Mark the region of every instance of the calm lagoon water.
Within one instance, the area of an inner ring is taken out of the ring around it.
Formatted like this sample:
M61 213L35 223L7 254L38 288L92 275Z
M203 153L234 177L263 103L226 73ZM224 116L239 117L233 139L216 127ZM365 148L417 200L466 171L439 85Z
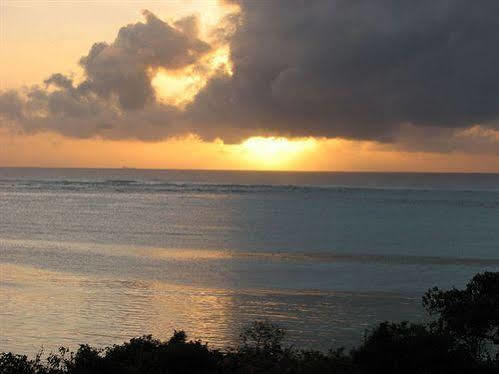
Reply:
M499 271L499 174L311 173L68 169L30 169L0 168L0 351L34 354L42 345L49 351L62 344L75 348L81 342L100 346L123 342L130 337L146 334L168 339L174 329L184 328L189 336L219 347L235 343L240 327L252 320L266 318L287 328L291 340L300 346L321 349L359 343L368 328L383 320L420 320L426 318L419 299L428 287L462 287L475 273L486 270Z

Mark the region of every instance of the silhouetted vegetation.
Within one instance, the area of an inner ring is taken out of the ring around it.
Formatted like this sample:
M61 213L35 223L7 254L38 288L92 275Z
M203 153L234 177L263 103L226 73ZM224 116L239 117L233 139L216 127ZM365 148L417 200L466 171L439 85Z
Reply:
M447 333L466 348L468 352L476 358L488 359L492 350L497 354L499 346L499 272L487 272L482 274L478 274L469 282L464 290L452 289L444 292L435 287L427 292L423 297L423 305L430 314L439 316L433 327Z
M348 352L343 349L322 352L310 350L301 350L283 345L285 331L270 322L258 321L251 324L241 334L240 344L236 347L222 351L211 348L199 341L188 341L184 331L175 331L172 337L165 342L146 336L132 339L126 343L102 349L96 349L88 345L81 345L74 354L64 347L42 359L42 353L31 359L26 356L9 353L0 353L0 373L46 374L133 373L236 373L244 374L269 373L334 373L343 374L388 373L420 374L427 373L499 373L499 272L477 274L464 290L453 289L445 291L433 288L423 296L423 305L434 319L425 324L397 323L384 322L368 333L362 344Z

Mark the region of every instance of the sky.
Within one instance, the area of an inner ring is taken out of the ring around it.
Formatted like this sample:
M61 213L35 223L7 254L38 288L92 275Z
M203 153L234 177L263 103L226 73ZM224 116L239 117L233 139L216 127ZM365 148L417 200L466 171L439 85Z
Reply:
M243 0L156 1L138 0L0 0L0 166L75 167L109 167L280 170L499 172L499 24L497 18L499 2L486 0L477 4L462 0L383 0L377 1L319 0L312 2L300 0L247 1Z

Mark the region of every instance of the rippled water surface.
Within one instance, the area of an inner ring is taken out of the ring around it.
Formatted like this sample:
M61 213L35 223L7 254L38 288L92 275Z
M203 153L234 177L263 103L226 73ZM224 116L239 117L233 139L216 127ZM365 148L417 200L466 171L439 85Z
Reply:
M462 287L475 272L499 269L499 174L295 173L53 169L0 169L0 350L33 354L42 344L48 351L61 344L73 347L82 342L104 346L146 333L167 339L174 329L184 328L192 338L200 338L219 348L236 342L240 327L252 319L267 318L287 327L290 338L299 345L319 349L359 343L366 329L381 320L423 319L420 297L429 286Z

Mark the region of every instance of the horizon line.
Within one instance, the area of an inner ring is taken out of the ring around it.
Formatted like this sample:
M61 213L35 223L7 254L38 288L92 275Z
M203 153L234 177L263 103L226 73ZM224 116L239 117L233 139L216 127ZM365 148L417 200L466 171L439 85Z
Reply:
M266 169L262 170L256 169L220 169L198 168L153 168L131 167L88 167L54 166L4 166L0 165L0 169L56 169L99 170L132 170L155 171L190 171L213 172L242 172L277 173L339 173L352 174L356 173L377 174L470 174L493 175L499 175L499 171L432 171L408 171L398 170L394 171L374 170L284 170L280 170Z

